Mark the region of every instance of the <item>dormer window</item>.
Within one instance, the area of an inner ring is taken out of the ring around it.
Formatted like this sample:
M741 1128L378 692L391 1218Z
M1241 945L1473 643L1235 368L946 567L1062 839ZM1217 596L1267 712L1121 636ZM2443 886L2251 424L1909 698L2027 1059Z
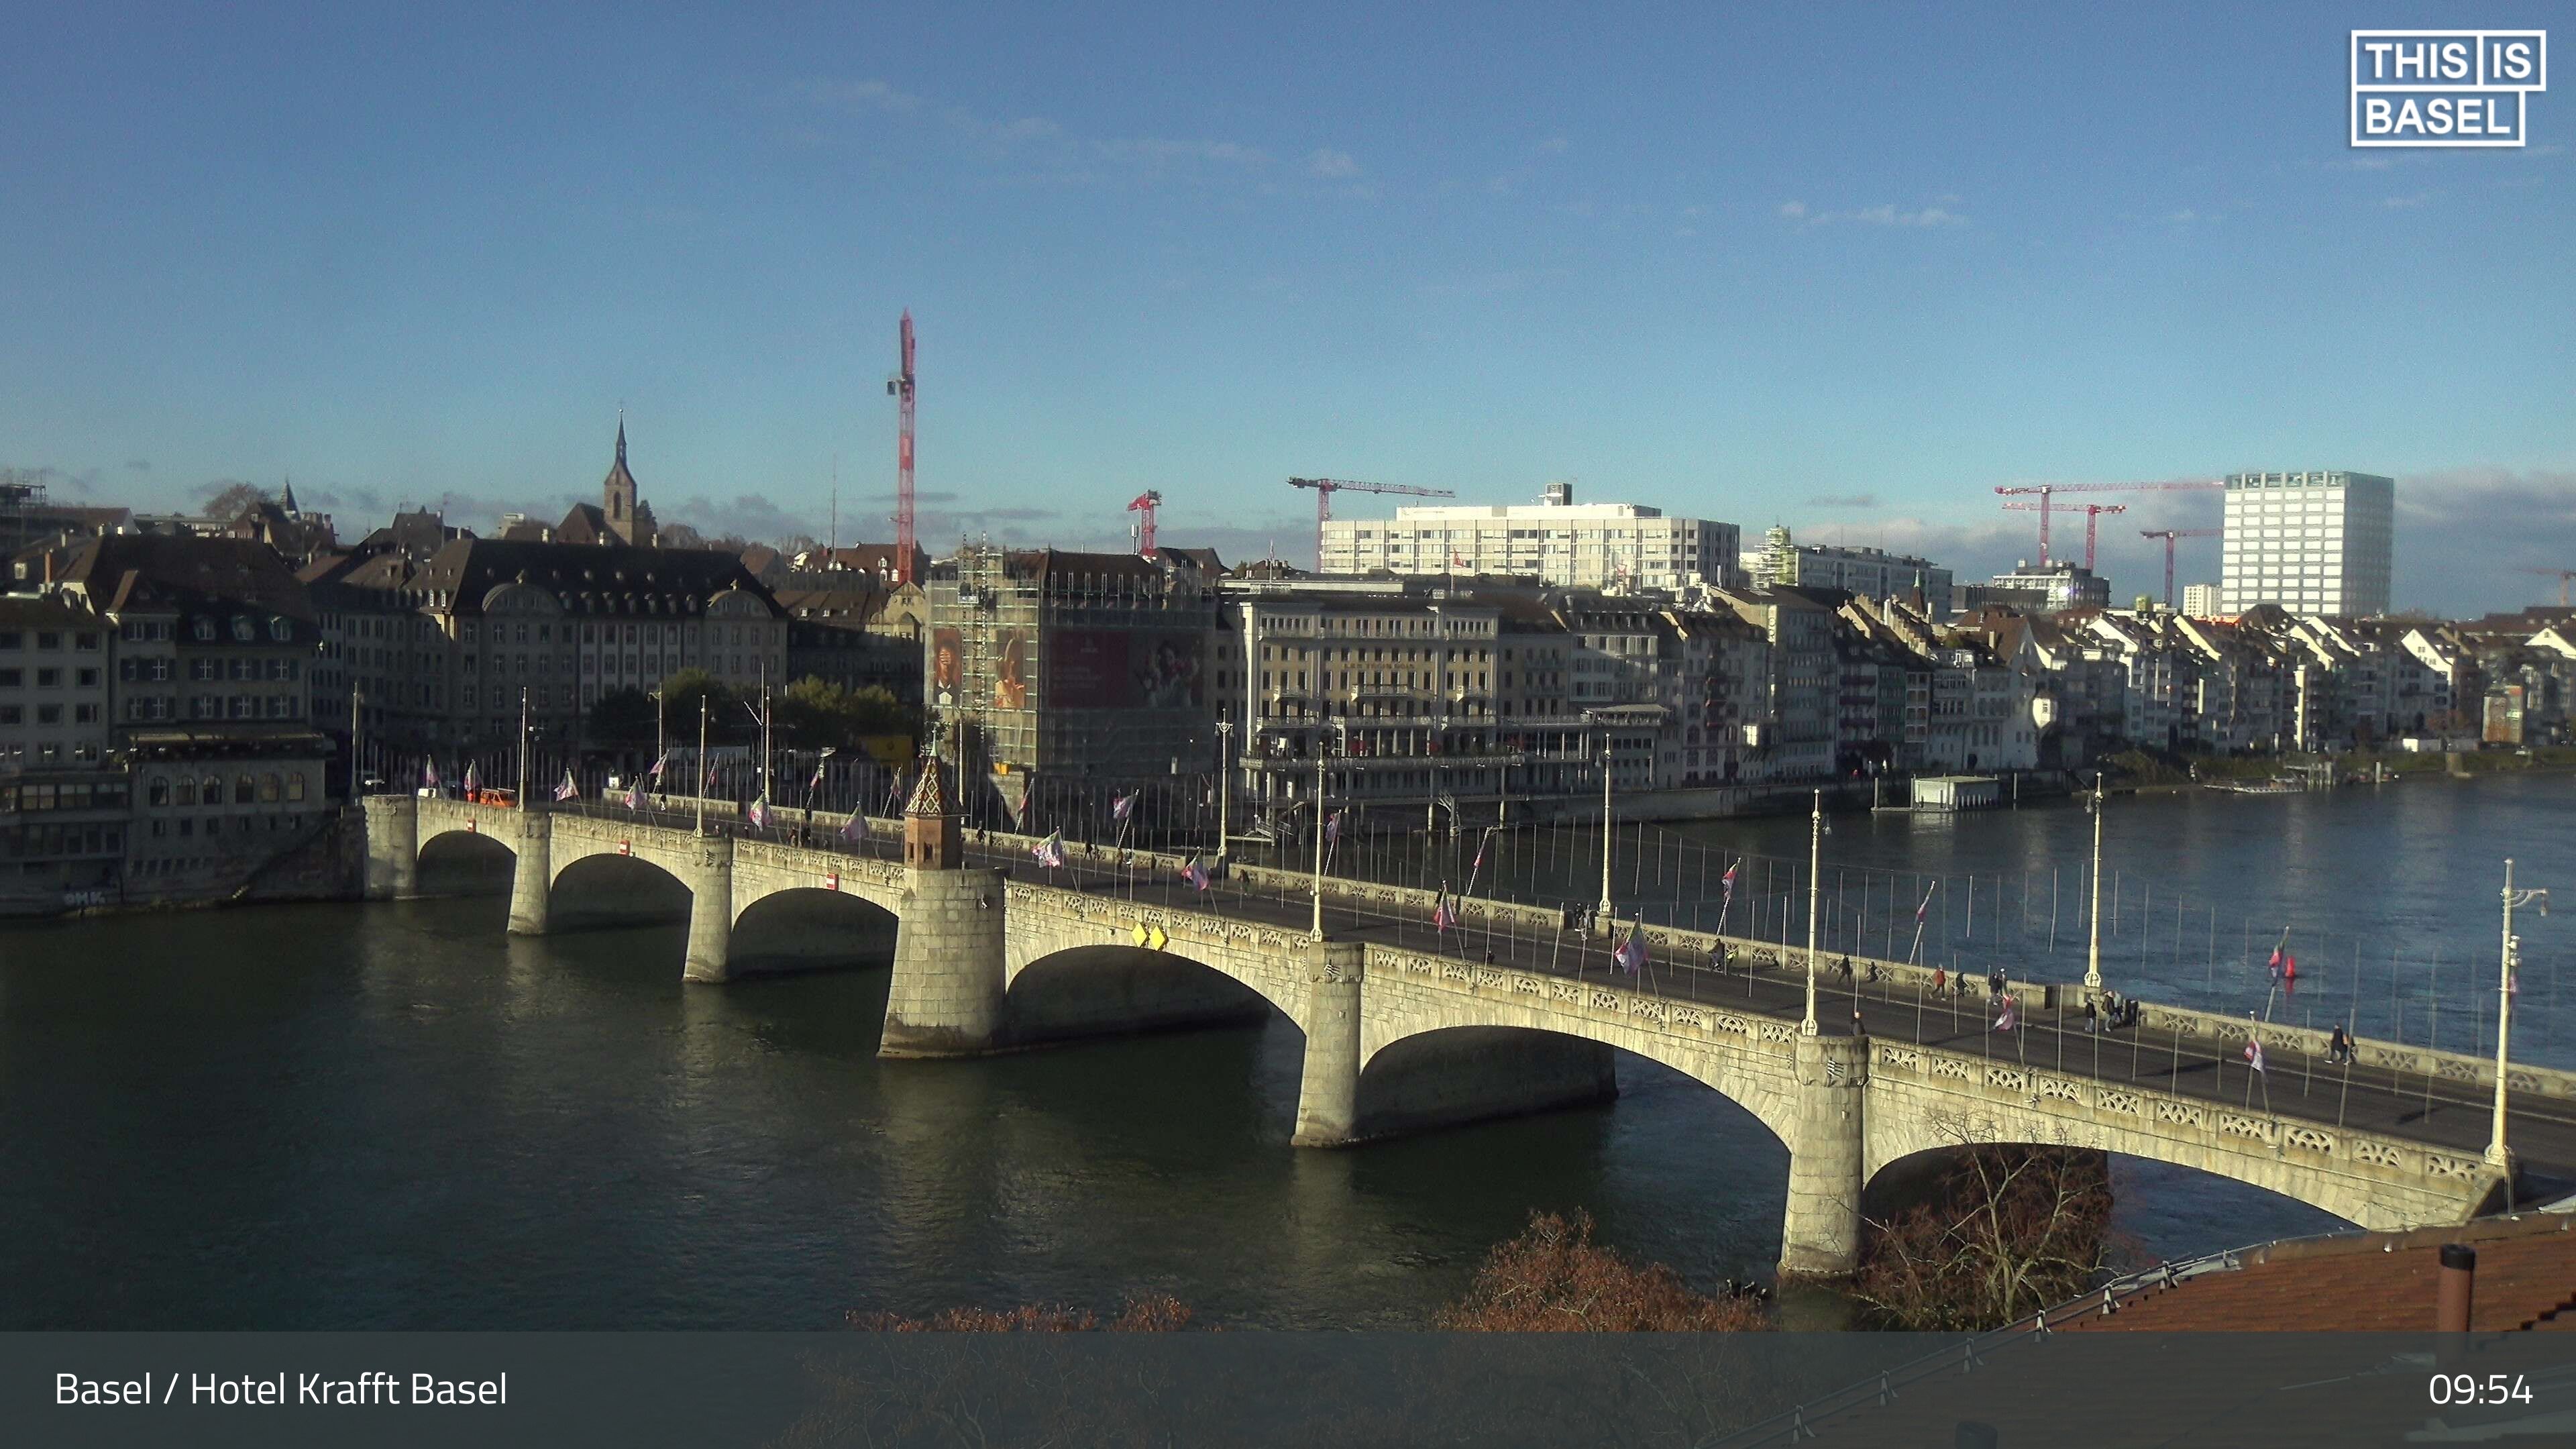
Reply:
M216 633L214 622L208 618L200 617L194 621L192 631L195 639L202 642L209 642L215 639Z
M256 631L252 620L245 615L232 620L231 635L236 642L251 642L255 639Z

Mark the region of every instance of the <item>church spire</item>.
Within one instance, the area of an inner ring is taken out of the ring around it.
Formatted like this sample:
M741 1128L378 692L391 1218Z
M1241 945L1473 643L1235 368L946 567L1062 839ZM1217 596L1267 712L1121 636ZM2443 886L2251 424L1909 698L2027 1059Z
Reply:
M623 409L620 407L615 447L615 462L622 467L626 460L626 440L623 421Z

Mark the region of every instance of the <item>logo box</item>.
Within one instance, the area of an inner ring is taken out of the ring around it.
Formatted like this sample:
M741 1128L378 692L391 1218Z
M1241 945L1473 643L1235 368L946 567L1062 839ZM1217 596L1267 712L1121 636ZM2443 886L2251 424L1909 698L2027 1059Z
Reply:
M2526 145L2528 95L2547 88L2546 32L2541 30L2355 30L2350 32L2348 58L2350 81L2349 144L2361 148L2506 148Z

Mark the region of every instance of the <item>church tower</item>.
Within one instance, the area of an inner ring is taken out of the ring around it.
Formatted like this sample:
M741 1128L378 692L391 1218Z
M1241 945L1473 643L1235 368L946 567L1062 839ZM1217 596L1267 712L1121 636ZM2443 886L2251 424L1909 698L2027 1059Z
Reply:
M628 468L626 438L621 414L616 438L613 464L603 484L601 511L606 530L618 541L635 546L650 547L654 545L655 524L649 506L640 502L638 483Z

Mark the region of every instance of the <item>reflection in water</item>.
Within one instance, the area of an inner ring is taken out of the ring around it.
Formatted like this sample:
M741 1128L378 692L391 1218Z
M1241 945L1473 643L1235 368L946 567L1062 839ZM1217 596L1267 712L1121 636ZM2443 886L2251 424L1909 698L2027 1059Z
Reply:
M0 1327L395 1328L831 1327L849 1309L1056 1301L1108 1309L1129 1289L1171 1290L1213 1322L1303 1327L1420 1324L1533 1209L1588 1208L1620 1250L1671 1263L1697 1286L1764 1273L1777 1254L1786 1152L1749 1114L1665 1068L1623 1056L1617 1103L1325 1153L1289 1149L1303 1039L1289 1022L1106 1040L967 1063L880 1063L875 1057L893 936L872 907L821 892L780 899L749 912L736 941L747 962L840 969L755 974L724 988L682 986L685 899L656 874L566 874L555 917L621 922L527 941L504 935L508 856L489 842L449 836L423 866L432 899L377 906L264 907L109 919L0 935L0 1081L13 1127L0 1141ZM2231 914L2296 909L2449 947L2444 980L2363 978L2401 1003L2466 990L2462 957L2493 950L2491 861L2509 839L2540 885L2576 877L2562 779L2251 800L2123 802L2122 883L2228 902ZM1849 861L1980 873L2045 869L2087 828L2080 812L2056 809L1925 824L1892 815L1838 823L1834 851ZM2123 1159L2113 1165L2125 1224L2165 1255L2328 1227L2322 1215L2227 1181ZM1804 846L1799 821L1693 827L1692 835L1787 855ZM2554 987L2523 995L2531 1055L2557 1051ZM2526 955L2541 971L2567 953L2553 923L2532 922ZM2476 1015L2456 1001L2444 1037Z

